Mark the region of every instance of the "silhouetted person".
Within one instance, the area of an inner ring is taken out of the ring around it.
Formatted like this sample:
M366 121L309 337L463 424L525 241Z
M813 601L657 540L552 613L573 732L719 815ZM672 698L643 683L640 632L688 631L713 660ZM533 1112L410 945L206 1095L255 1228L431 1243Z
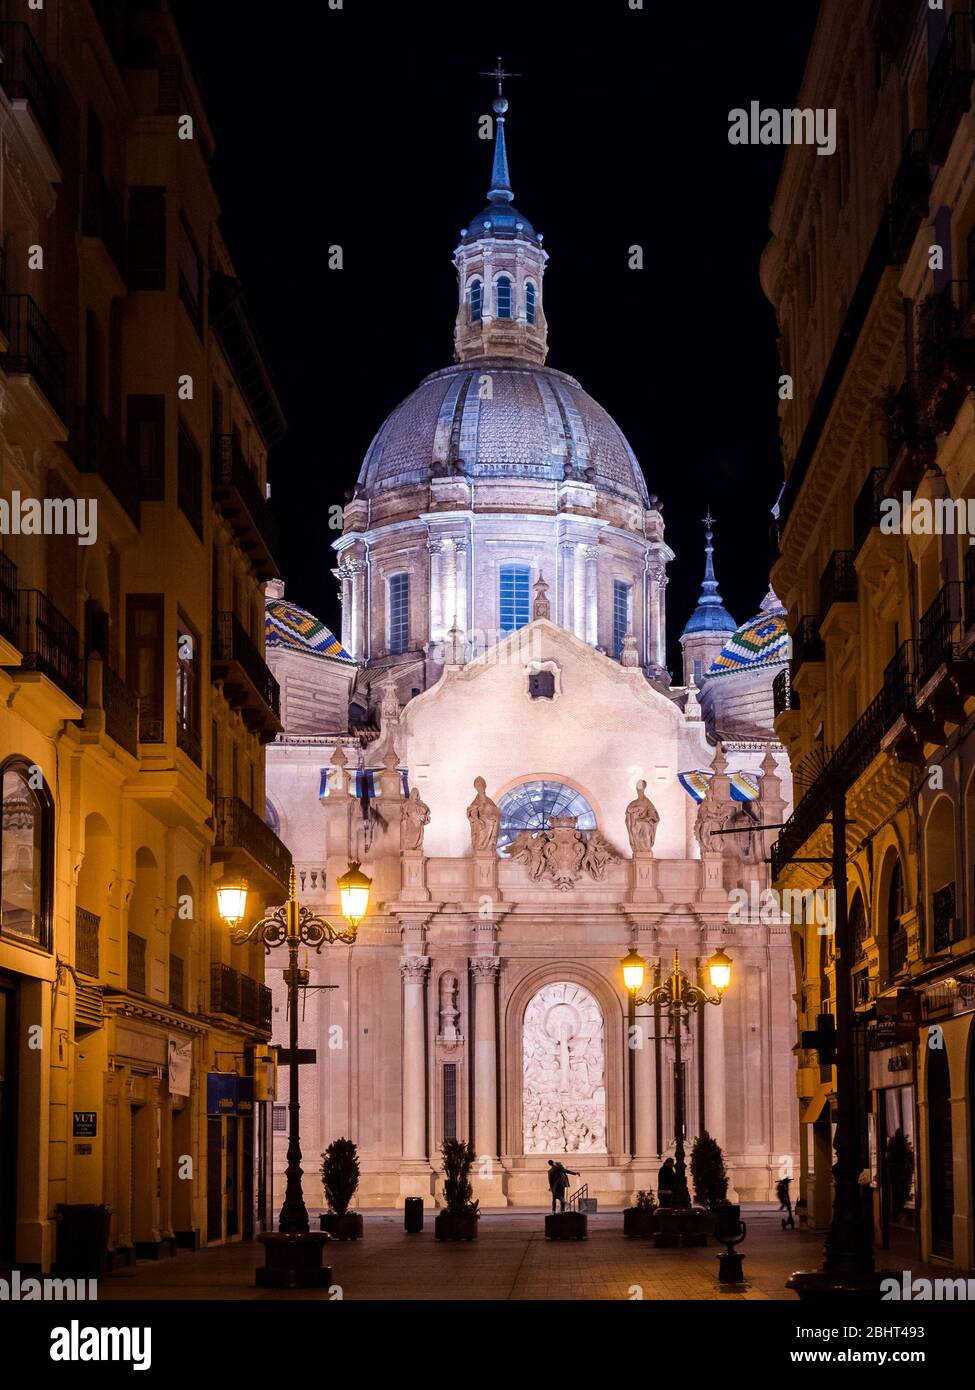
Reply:
M672 1205L676 1178L675 1159L668 1157L658 1171L658 1202L661 1207Z
M793 1179L786 1177L779 1180L776 1187L776 1194L780 1204L778 1209L786 1211L787 1217L782 1218L782 1230L789 1228L795 1230L795 1224L789 1186Z
M579 1171L567 1169L561 1162L549 1160L548 1180L552 1196L552 1213L556 1213L556 1201L560 1202L560 1211L565 1212L565 1195L569 1185L569 1175L580 1176Z

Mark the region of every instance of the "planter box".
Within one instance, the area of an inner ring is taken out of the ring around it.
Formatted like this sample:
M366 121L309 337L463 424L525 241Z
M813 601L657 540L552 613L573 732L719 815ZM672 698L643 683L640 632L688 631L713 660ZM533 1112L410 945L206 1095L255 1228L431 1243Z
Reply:
M714 1222L711 1214L701 1208L660 1208L656 1214L656 1226L654 1234L654 1245L659 1248L680 1248L706 1245L708 1233L713 1229Z
M435 1239L449 1241L473 1241L478 1235L478 1217L476 1213L454 1215L444 1211L437 1214L435 1218Z
M328 1233L333 1239L344 1240L357 1240L363 1237L363 1218L361 1214L353 1212L348 1212L342 1215L331 1213L323 1214L320 1218L320 1229Z
M545 1215L545 1238L556 1240L563 1239L571 1239L582 1240L587 1238L587 1229L588 1219L586 1213L574 1211L569 1211Z
M638 1209L634 1207L625 1209L623 1215L623 1231L625 1237L650 1237L656 1233L657 1225L657 1210Z

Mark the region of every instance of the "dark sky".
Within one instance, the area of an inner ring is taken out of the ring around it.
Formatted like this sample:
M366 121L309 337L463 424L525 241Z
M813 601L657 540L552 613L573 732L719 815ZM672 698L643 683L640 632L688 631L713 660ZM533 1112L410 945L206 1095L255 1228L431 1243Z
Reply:
M270 456L274 506L285 539L280 551L290 596L335 625L339 616L327 508L343 502L374 431L424 375L451 362L456 290L451 258L460 230L486 202L491 147L478 138L478 117L489 110L494 89L480 74L500 55L520 77L509 83L508 143L516 205L545 236L549 364L573 374L622 426L664 508L667 541L676 553L668 595L671 664L678 672L676 638L698 594L703 562L701 518L708 503L716 518L716 563L725 603L740 622L755 613L767 587L769 511L780 482L774 317L757 280L781 150L728 144L728 112L753 100L778 108L794 104L818 5L814 0L679 3L647 0L641 13L622 0L346 0L339 11L318 0L272 5L245 0L172 0L219 146L213 170L224 211L222 223L289 418L289 437ZM328 271L327 247L343 246L345 269ZM631 244L644 247L645 270L626 268Z

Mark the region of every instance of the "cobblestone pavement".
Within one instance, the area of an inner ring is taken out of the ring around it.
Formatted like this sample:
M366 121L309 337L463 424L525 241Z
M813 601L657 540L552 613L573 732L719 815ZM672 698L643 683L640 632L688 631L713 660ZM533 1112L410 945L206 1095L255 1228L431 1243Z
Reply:
M352 1243L333 1242L328 1251L333 1283L347 1300L628 1300L795 1300L784 1283L794 1269L818 1267L822 1252L822 1233L784 1232L773 1208L742 1208L749 1232L744 1243L746 1289L723 1289L716 1284L718 1245L682 1250L656 1250L648 1240L623 1238L621 1212L603 1212L589 1218L589 1238L582 1242L545 1241L542 1209L483 1213L476 1242L452 1244L434 1241L432 1212L428 1212L422 1234L406 1235L401 1211L366 1211L364 1240ZM178 1254L174 1259L141 1262L100 1282L99 1301L173 1299L328 1299L328 1290L283 1291L256 1289L253 1270L264 1261L260 1245L249 1243ZM878 1256L878 1264L900 1271L905 1258L887 1253ZM918 1275L925 1271L916 1258L909 1265Z

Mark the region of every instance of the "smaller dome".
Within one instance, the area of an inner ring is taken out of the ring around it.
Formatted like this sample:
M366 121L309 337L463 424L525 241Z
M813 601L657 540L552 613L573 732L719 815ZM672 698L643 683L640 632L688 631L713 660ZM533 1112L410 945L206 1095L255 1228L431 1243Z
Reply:
M710 676L784 663L790 655L788 630L785 611L774 592L770 589L758 614L740 627L725 645L706 673Z
M736 621L720 603L699 605L691 615L683 631L683 635L687 636L703 632L732 633L736 632Z
M265 630L266 648L288 649L319 657L329 657L352 661L351 657L327 626L310 612L280 597L268 596L265 606Z
M519 238L523 240L534 241L539 240L532 225L514 206L496 203L487 207L474 218L462 232L462 241L466 244L488 236L496 238Z

